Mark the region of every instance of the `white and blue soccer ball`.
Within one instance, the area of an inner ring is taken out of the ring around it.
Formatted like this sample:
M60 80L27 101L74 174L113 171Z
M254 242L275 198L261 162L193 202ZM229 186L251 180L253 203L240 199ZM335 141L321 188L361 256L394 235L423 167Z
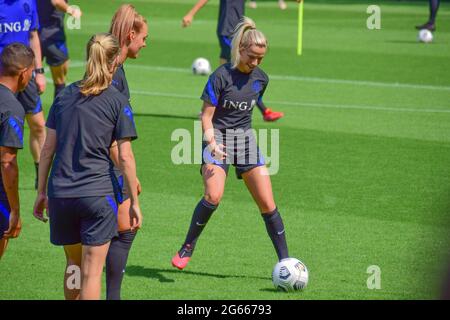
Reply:
M192 70L195 75L209 75L211 72L211 66L208 60L204 58L200 57L200 58L195 59L192 65Z
M433 36L432 32L427 29L423 29L419 31L418 37L418 41L420 42L427 43L431 43L433 40Z
M272 275L272 280L274 285L276 289L288 292L298 291L303 289L308 285L309 274L306 265L299 260L295 258L286 258L288 259L283 259L276 264L273 270Z

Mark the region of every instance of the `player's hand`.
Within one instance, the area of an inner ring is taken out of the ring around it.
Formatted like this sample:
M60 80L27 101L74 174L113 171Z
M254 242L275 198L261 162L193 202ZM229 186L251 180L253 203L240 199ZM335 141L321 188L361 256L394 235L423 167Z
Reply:
M187 14L187 15L183 17L182 23L182 27L187 27L191 25L193 20L193 16L191 14Z
M46 213L47 216L48 208L48 199L46 195L47 194L38 194L38 195L35 202L33 210L33 214L35 218L43 222L47 222L48 220L49 219L44 216L44 208L47 212Z
M136 176L137 186L137 194L140 195L142 191L142 188L139 180Z
M139 205L132 204L130 207L129 215L130 217L130 221L131 231L134 231L140 229L142 225L142 221L143 219Z
M44 74L37 73L35 76L35 80L38 90L39 94L41 94L45 91L46 85L46 79L44 75Z
M226 146L222 144L215 144L211 145L210 146L211 155L217 160L223 160L228 156L226 152L225 153Z
M21 223L20 214L17 212L12 211L10 212L9 223L9 229L4 232L3 237L8 238L14 238L18 237L21 231Z
M82 12L78 7L74 6L69 6L67 10L67 13L76 19L78 19L82 16Z

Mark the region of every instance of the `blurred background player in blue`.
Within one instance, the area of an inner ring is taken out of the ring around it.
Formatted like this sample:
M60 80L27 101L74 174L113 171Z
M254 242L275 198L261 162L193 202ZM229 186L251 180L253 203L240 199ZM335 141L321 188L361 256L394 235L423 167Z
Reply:
M27 122L30 128L30 150L34 161L36 174L35 185L37 189L37 174L41 150L45 139L45 122L40 95L45 91L46 81L42 67L41 50L38 32L39 24L37 9L35 0L15 0L13 1L0 1L0 54L4 47L13 42L18 42L30 47L33 51L35 56L35 68L33 77L24 91L18 93L17 97L25 111Z
M231 43L234 29L244 15L245 9L245 0L220 0L219 14L217 30L217 34L220 46L221 47L220 60L221 65L230 61L231 57ZM284 113L274 111L264 105L262 99L257 105L261 112L265 121L275 121L284 116ZM209 0L199 0L189 12L183 17L182 24L183 27L187 27L191 25L195 15Z
M64 292L66 299L100 299L102 274L111 239L117 235L117 200L115 192L118 186L109 152L112 143L117 140L119 153L119 164L130 198L130 209L131 229L135 230L141 226L142 219L137 194L136 167L130 141L137 138L133 116L128 99L111 84L113 75L117 67L120 49L117 39L108 32L92 36L87 45L87 63L84 79L65 88L56 98L50 110L47 121L48 132L42 153L42 160L39 170L40 178L38 192L33 212L37 219L46 222L43 212L47 206L50 220L50 240L52 244L64 247L67 262L66 269L79 268L81 275L81 288L72 287L67 283L68 277L74 272L65 272L64 285ZM51 175L47 177L51 167Z
M19 179L19 170L17 160L17 150L23 148L23 126L25 114L23 108L15 96L17 92L24 90L28 83L31 79L34 66L34 52L28 47L19 43L12 43L4 48L0 56L0 155L1 161L0 184L0 259L7 248L8 239L17 237L21 231L19 189L18 183Z
M429 0L429 18L427 22L425 24L416 26L416 29L427 29L431 31L435 31L436 27L435 22L440 3L440 0Z
M131 202L127 191L123 182L123 176L119 169L119 155L117 142L115 140L110 149L110 156L115 165L115 170L121 189L121 198L118 205L118 236L114 237L111 241L106 261L106 296L107 300L121 300L121 286L128 258L129 252L137 232L137 230L133 230L130 221L129 210ZM127 100L130 100L130 93L123 65L128 58L135 59L138 57L140 49L146 47L146 42L148 34L148 28L146 19L136 11L135 7L129 4L123 4L116 12L111 21L110 33L114 35L118 40L121 49L118 61L119 65L113 77L112 84L125 96ZM142 191L138 180L137 184L138 188L138 194Z
M82 13L77 7L68 5L67 1L63 0L40 0L37 2L39 21L40 24L39 33L42 54L42 58L46 57L46 62L50 69L54 85L54 98L64 88L68 69L69 59L64 28L64 12L77 19L81 17Z

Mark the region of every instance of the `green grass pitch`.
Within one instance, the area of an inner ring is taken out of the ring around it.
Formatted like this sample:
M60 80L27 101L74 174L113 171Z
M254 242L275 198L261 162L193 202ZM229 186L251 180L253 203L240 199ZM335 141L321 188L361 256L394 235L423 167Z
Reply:
M231 170L222 202L204 232L188 268L182 272L171 267L170 260L184 239L193 209L204 192L197 165L174 165L171 161L171 133L179 127L193 131L193 123L201 106L200 95L207 78L191 75L190 66L195 57L206 57L217 68L219 49L215 32L219 1L213 0L198 14L191 28L181 29L181 19L195 0L141 0L132 2L149 20L149 41L138 60L126 62L125 68L131 91L139 138L133 145L143 190L140 199L144 216L144 224L133 245L124 279L122 295L124 299L430 299L437 298L449 249L450 149L450 3L441 2L434 42L428 45L417 43L414 25L425 22L428 15L427 2L377 1L381 8L381 30L366 29L367 5L362 1L305 1L302 57L296 55L297 10L291 1L287 11L279 10L275 1L259 1L259 9L246 11L268 38L270 47L261 67L272 78L265 96L266 104L285 113L285 118L275 123L265 123L256 109L253 118L255 128L280 129L280 170L272 179L275 198L285 223L290 254L305 262L310 272L310 283L305 291L293 294L278 293L272 288L271 271L276 262L276 256L256 206L244 185ZM34 198L34 170L27 142L19 154L21 210L24 228L19 238L12 241L0 264L0 299L63 299L63 273L65 262L63 249L50 244L48 227L32 217ZM108 30L110 18L122 1L79 0L83 15L80 30L66 30L72 65L69 71L69 83L82 77L86 41L92 34ZM369 290L367 268L373 264L381 268L381 289ZM52 101L53 85L49 83L43 101L47 112Z

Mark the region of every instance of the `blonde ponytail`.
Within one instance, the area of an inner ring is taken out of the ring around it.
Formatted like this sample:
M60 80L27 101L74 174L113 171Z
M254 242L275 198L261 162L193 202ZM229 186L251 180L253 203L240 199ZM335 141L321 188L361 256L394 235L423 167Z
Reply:
M120 52L119 44L116 38L112 35L108 33L102 33L92 36L87 46L87 63L85 76L80 85L80 92L84 95L97 95L107 88L111 84L113 76L116 70L116 59Z
M254 21L247 17L243 17L236 27L233 34L231 54L231 58L232 68L236 68L239 64L241 59L240 54L240 50L247 49L253 45L256 45L262 47L267 47L268 43L266 38L263 33L256 29L256 25Z

